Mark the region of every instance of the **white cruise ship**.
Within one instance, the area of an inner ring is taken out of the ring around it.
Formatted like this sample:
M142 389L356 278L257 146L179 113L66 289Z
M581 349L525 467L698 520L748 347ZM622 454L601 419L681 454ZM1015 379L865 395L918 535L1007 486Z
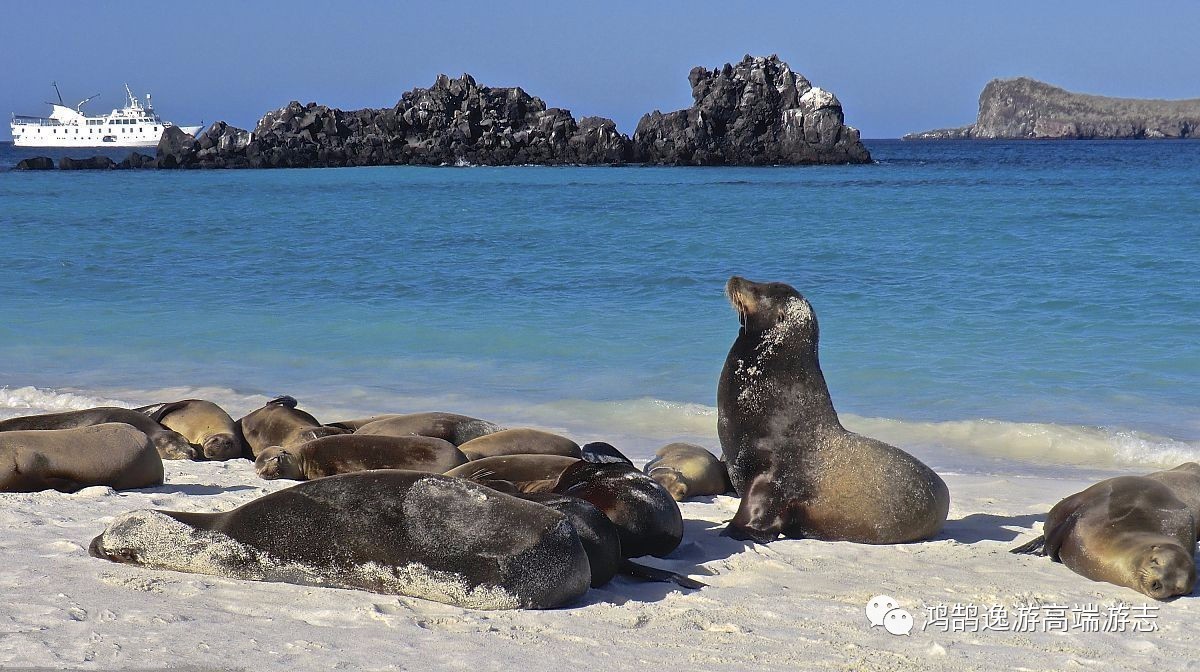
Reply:
M59 92L59 103L49 103L53 110L49 117L24 116L13 114L10 124L14 145L24 147L156 147L164 130L174 124L162 120L154 111L149 93L144 106L125 84L128 99L125 108L115 109L108 115L89 117L83 113L82 106L97 96L83 100L73 109L64 105ZM194 135L203 127L198 125L180 127L187 133Z

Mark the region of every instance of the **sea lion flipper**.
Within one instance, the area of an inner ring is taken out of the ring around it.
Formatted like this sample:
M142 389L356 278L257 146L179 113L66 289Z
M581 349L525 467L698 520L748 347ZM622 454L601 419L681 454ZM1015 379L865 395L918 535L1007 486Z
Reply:
M177 401L150 405L134 409L145 414L155 421L161 423L162 419L171 413L185 406L188 401Z
M620 568L621 572L627 575L647 581L658 582L672 582L682 587L692 589L700 589L708 585L683 575L671 571L640 564L627 559L622 561Z
M1069 516L1058 525L1047 531L1044 530L1045 543L1042 552L1043 555L1051 557L1052 560L1059 561L1059 551L1066 539L1074 528L1076 523L1081 516L1081 512L1077 510Z
M737 513L720 535L736 539L765 544L775 540L784 529L786 523L783 519L784 509L792 510L799 507L794 503L786 506L781 502L777 486L767 474L759 474L752 482L742 498ZM800 538L798 533L790 536Z
M1015 554L1020 554L1043 555L1045 542L1046 540L1045 535L1039 535L1038 537L1029 542L1011 549L1009 552Z

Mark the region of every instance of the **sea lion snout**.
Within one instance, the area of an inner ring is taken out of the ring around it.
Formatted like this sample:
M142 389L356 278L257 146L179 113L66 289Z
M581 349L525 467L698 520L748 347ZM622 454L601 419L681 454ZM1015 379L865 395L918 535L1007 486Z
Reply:
M1155 545L1146 554L1139 569L1139 583L1141 592L1155 599L1162 600L1176 596L1190 594L1195 586L1196 574L1194 561L1190 554L1181 547L1173 545Z

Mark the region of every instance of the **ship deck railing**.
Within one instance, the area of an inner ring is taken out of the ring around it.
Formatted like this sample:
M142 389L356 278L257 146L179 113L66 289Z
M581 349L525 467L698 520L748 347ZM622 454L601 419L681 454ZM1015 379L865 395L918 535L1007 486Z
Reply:
M64 126L68 125L52 119L41 117L18 115L13 115L12 120L13 124L18 125L47 126Z

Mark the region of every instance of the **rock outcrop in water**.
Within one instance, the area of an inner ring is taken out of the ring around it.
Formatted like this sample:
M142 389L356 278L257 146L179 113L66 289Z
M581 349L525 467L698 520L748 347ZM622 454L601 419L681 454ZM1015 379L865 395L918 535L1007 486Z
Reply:
M518 87L480 87L469 74L453 79L441 74L430 89L417 88L407 93L392 108L345 111L311 103L303 105L295 101L264 116L252 133L219 122L195 138L169 128L158 145L157 162L160 168L308 167L386 165L590 165L638 162L679 165L742 165L870 162L870 157L854 129L844 125L841 105L833 94L815 87L777 58L747 58L740 63L709 72L698 67L690 74L696 104L689 110L644 116L633 139L619 132L611 120L599 117L574 118L568 110L552 107Z
M991 80L980 95L978 117L975 124L959 128L941 129L906 135L903 139L1099 139L1188 138L1200 136L1200 99L1178 100L1152 100L1117 98L1075 93L1029 78Z
M754 58L748 55L741 62L710 71L698 66L689 73L694 105L690 108L664 114L656 111L641 118L633 138L635 161L653 164L680 165L730 165L868 163L871 159L856 129L845 125L841 104L831 92L815 87L776 56Z
M408 91L393 108L345 111L311 103L303 105L295 101L264 116L252 134L219 122L192 141L164 134L157 156L161 167L300 167L391 165L441 165L598 164L625 163L631 158L631 141L608 119L590 116L576 121L568 110L553 108L518 87L495 88L477 85L470 74L454 80L441 74L431 88Z
M14 169L23 171L32 170L53 170L55 166L53 159L49 157L33 157L20 160L16 165Z

